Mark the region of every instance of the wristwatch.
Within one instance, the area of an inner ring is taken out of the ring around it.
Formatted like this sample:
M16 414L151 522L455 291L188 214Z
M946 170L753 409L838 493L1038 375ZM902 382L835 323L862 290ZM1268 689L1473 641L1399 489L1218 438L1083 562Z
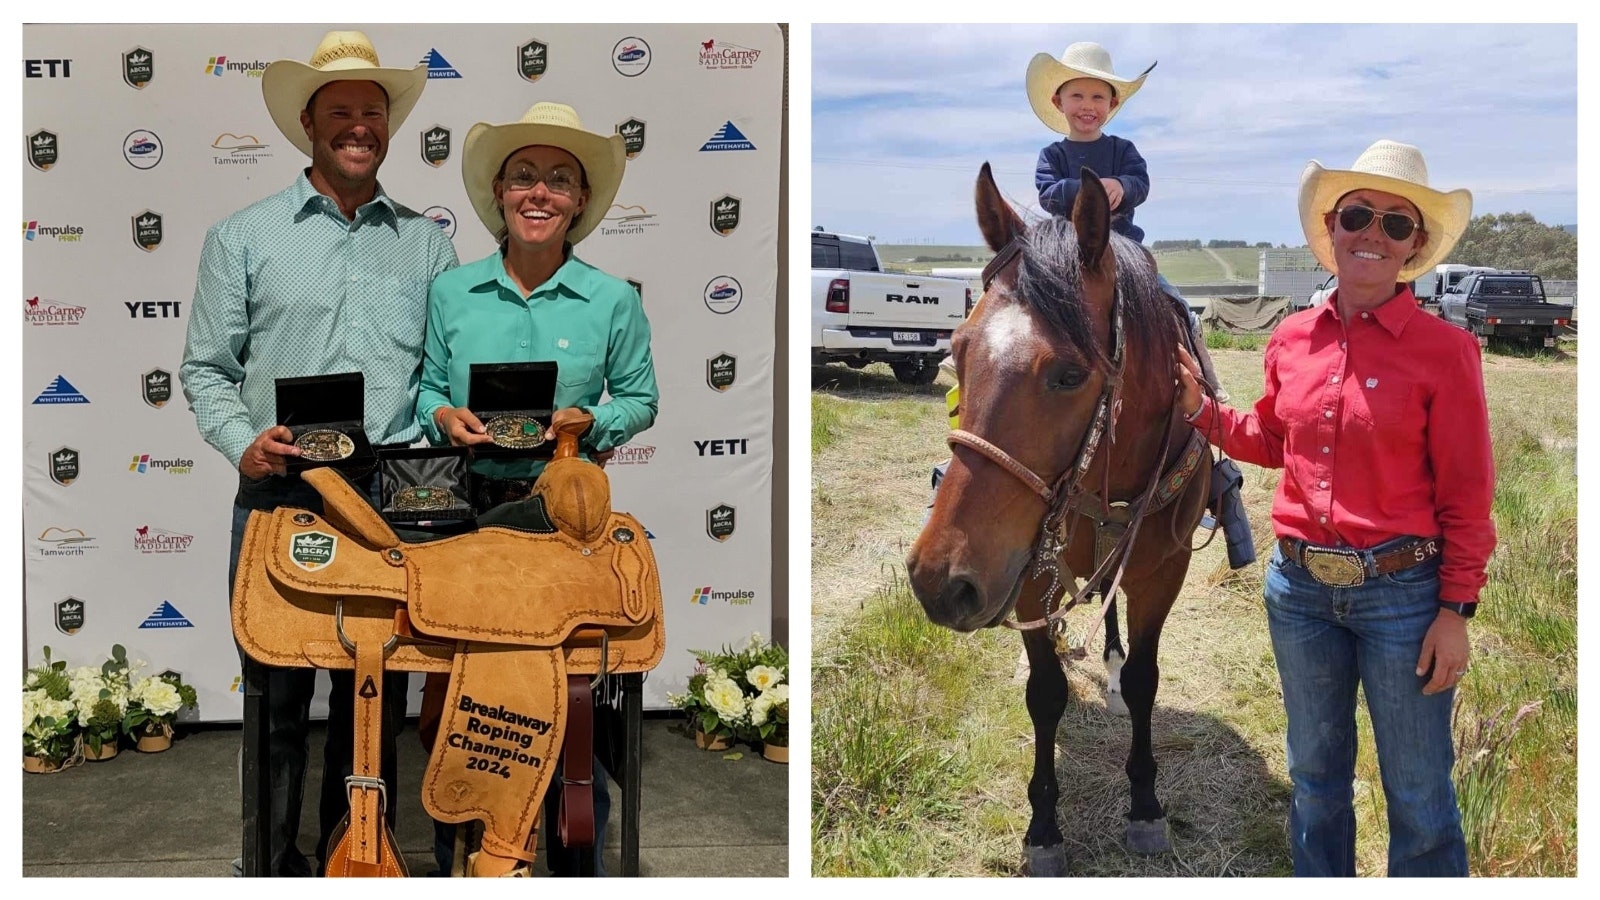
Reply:
M1464 619L1471 619L1475 614L1478 603L1474 602L1453 602L1440 600L1438 604L1440 608L1449 610L1456 613Z

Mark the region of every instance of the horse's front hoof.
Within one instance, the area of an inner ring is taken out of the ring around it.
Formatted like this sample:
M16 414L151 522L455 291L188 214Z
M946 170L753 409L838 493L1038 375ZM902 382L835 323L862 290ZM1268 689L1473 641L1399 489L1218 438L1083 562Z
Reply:
M1106 695L1106 706L1107 712L1115 716L1125 718L1130 716L1130 712L1128 707L1124 701L1120 692L1108 692Z
M1046 847L1025 846L1024 875L1031 877L1067 877L1067 857L1064 844Z
M1144 855L1151 855L1167 852L1171 849L1167 831L1167 824L1165 818L1145 821L1130 820L1126 831L1128 849L1132 852Z

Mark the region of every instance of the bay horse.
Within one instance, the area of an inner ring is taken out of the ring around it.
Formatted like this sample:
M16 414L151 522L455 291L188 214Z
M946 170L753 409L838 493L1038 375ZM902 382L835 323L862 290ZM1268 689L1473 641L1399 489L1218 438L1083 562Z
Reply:
M1212 458L1203 436L1184 421L1176 401L1173 361L1189 322L1159 287L1153 258L1141 245L1113 233L1107 192L1087 168L1071 214L1027 226L1002 198L986 163L976 185L977 216L984 239L996 255L984 272L984 292L969 318L954 332L952 353L961 390L958 429L949 434L953 458L936 493L932 513L905 560L911 588L931 622L963 632L1004 624L1021 631L1030 666L1025 699L1035 731L1035 759L1028 792L1032 815L1025 839L1024 866L1030 875L1066 875L1067 859L1057 819L1056 732L1066 706L1068 685L1051 634L1065 629L1061 613L1094 590L1105 597L1108 704L1117 709L1119 689L1133 726L1127 766L1131 799L1126 844L1137 853L1170 850L1163 807L1156 797L1150 721L1158 682L1157 651L1161 629L1185 579L1192 553L1190 540L1206 503ZM1114 602L1118 586L1126 595L1130 653L1123 653ZM1066 602L1056 603L1078 576L1088 582Z

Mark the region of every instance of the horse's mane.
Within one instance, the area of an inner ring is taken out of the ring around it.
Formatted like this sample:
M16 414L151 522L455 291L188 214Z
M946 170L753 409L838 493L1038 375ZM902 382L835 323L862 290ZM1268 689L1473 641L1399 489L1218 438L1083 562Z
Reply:
M1102 347L1095 339L1083 300L1084 290L1080 272L1081 264L1076 232L1069 218L1057 216L1033 224L1028 230L1018 272L1016 295L1091 363L1110 370L1112 347ZM1141 245L1113 232L1109 243L1115 259L1118 286L1123 302L1124 347L1138 345L1144 352L1139 354L1150 373L1127 372L1132 382L1139 383L1142 374L1168 377L1177 346L1176 317L1173 305L1161 289L1152 260ZM1158 365L1163 372L1153 372Z

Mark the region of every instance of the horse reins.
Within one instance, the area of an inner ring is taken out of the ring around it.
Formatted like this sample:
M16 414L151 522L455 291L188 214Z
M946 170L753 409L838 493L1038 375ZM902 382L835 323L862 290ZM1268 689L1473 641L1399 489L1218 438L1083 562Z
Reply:
M1110 460L1102 473L1101 516L1082 509L1085 498L1083 482L1104 439L1115 445L1124 369L1123 291L1119 283L1115 290L1111 320L1112 369L1097 400L1095 411L1073 462L1051 484L991 442L963 429L953 429L947 436L947 444L967 446L1018 479L1045 502L1047 509L1033 550L1033 578L1049 572L1052 580L1046 592L1043 617L1021 623L1013 617L1003 620L1003 625L1020 632L1058 626L1067 612L1100 587L1105 602L1079 646L1085 646L1110 608L1128 564L1139 526L1149 513L1159 510L1172 501L1198 465L1199 453L1205 447L1204 438L1196 432L1171 476L1163 470L1171 447L1172 431L1169 426L1164 436L1154 476L1135 501L1136 508L1127 523L1118 523L1111 510L1128 508L1129 503L1109 501ZM1061 556L1071 544L1080 518L1094 518L1099 525L1125 524L1125 529L1086 582L1061 608L1053 609L1061 582ZM983 290L1023 252L1021 237L1013 239L987 264L982 273ZM1107 584L1104 580L1115 563L1115 573ZM1168 489L1158 491L1165 481Z

